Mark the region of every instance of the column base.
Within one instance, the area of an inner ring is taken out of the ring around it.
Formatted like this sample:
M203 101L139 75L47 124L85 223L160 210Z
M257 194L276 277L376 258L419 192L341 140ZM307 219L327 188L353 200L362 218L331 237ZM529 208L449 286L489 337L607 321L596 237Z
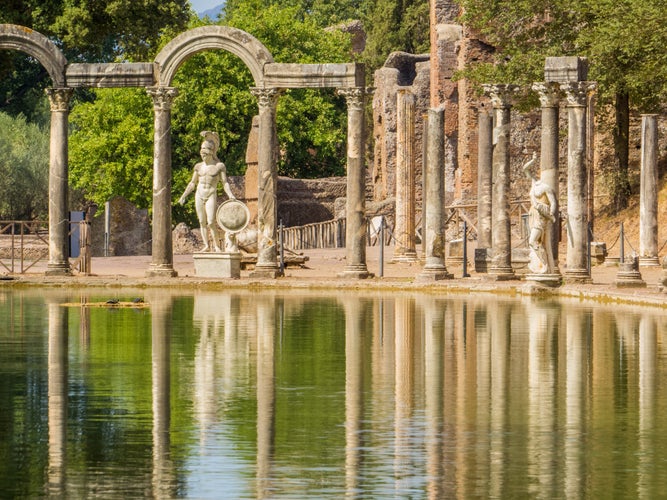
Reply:
M72 272L69 263L65 263L53 264L49 263L45 272L45 276L72 276Z
M646 283L642 278L641 273L636 268L636 262L625 262L621 264L614 283L616 287L623 288L642 288L646 287Z
M525 279L532 282L549 287L559 287L562 283L563 279L560 273L546 273L538 274L532 273L530 274L526 274Z
M148 269L146 272L146 277L155 277L159 278L172 277L177 277L178 273L173 269L173 265L169 264L150 264Z
M399 254L394 255L391 262L402 263L412 263L419 262L419 258L416 251L406 251Z
M280 277L284 277L284 272L282 272L278 266L256 266L254 270L250 272L249 276L252 278L267 279L275 279Z
M495 281L503 281L518 280L519 278L515 273L512 267L490 267L488 273L488 279Z
M642 267L658 267L661 265L658 257L656 256L645 256L643 257L639 257L639 266Z
M366 279L374 277L374 274L370 273L365 265L350 265L345 268L342 272L337 275L341 278L362 279Z
M416 282L433 282L447 279L451 279L454 277L453 274L449 273L444 265L442 266L428 266L423 269L422 272L417 275L415 279Z
M574 269L572 270L567 270L564 274L564 282L570 284L589 284L594 283L587 269Z

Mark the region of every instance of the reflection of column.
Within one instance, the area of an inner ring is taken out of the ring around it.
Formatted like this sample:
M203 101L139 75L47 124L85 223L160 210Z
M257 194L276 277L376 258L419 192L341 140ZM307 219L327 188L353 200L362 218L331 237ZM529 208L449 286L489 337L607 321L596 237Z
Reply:
M368 90L362 87L337 89L339 94L345 96L348 109L347 164L346 223L346 264L342 277L358 278L362 279L370 276L366 262L365 188L365 120L364 113L366 97Z
M68 391L67 381L68 377L68 308L56 303L48 303L49 327L48 350L48 485L49 496L65 498L66 482L65 472L66 468L67 421Z
M538 92L541 105L541 152L540 156L541 170L540 179L553 190L556 195L556 201L559 202L559 105L560 91L557 83L551 82L539 82L533 84L533 89ZM558 255L560 223L551 224L551 236L547 239L551 244L555 268L553 272L559 274Z
M491 437L489 443L489 496L502 499L504 487L505 456L506 450L505 436L508 388L508 361L507 356L509 349L511 325L511 316L508 304L496 304L492 318L490 333L491 338L490 381L490 425Z
M584 369L585 357L584 340L587 336L587 317L581 310L575 309L566 313L566 334L565 413L564 462L564 489L566 498L580 498L584 490L582 482L583 459L585 443L583 437L584 409L584 385L586 381Z
M173 498L175 491L173 468L171 458L170 435L170 346L172 322L171 314L172 308L171 298L153 294L150 300L151 307L152 333L152 393L153 427L153 497L158 498Z
M658 160L658 126L656 113L648 115L642 115L642 131L641 146L642 150L641 165L640 197L639 248L639 263L643 266L659 266L658 251Z
M395 377L395 427L394 476L397 482L397 492L402 490L402 481L405 476L406 471L410 469L411 454L410 437L410 420L413 409L414 367L413 363L414 349L414 318L415 314L414 301L409 298L396 298L395 361L396 368Z
M637 486L638 498L652 498L653 486L655 477L654 446L654 423L656 396L656 377L657 331L655 319L649 315L645 315L640 319L639 330L639 410L638 443L639 466Z
M586 155L587 138L587 101L588 92L594 88L594 82L569 82L560 85L566 94L568 114L568 159L567 232L568 249L566 259L565 280L571 282L590 282L590 274L588 267L588 183Z
M555 492L555 474L554 465L557 461L555 454L555 434L553 430L556 426L555 412L556 408L555 393L555 363L556 357L552 351L553 341L552 331L557 331L554 327L552 310L548 305L543 308L531 302L526 310L529 324L528 351L528 402L529 406L528 415L528 450L529 476L537 479L539 492Z
M177 88L167 87L151 87L146 90L153 100L154 116L153 200L152 247L152 255L147 276L163 276L172 277L177 275L173 267L173 258L171 216L171 183L172 179L171 140L171 111L173 100L178 94Z
M477 475L481 478L490 478L490 447L491 427L490 423L491 407L491 356L492 351L491 347L492 327L495 320L494 309L489 310L489 304L485 303L478 306L474 312L476 337L476 361L477 365L476 376L476 397L475 401L477 410L475 418L479 432L477 443L477 451L475 455ZM490 497L490 486L487 481L486 489L478 488L480 496Z
M444 353L443 345L444 313L445 307L440 303L429 299L423 304L424 314L425 344L425 420L426 430L425 435L427 486L426 484L427 498L432 499L439 499L444 497L444 493L442 486L443 462L443 413L444 409L443 400L444 371L443 367Z
M413 262L417 260L415 230L415 160L413 147L415 138L415 97L407 88L397 90L397 111L396 115L397 129L396 156L395 228L394 235L396 240L393 261Z
M250 276L264 278L274 278L282 276L278 263L277 242L277 165L276 150L277 146L276 115L277 102L280 92L277 88L252 88L250 92L258 98L259 114L258 187L258 214L257 218L258 232L258 243L257 264Z
M428 126L425 169L424 174L425 183L424 196L426 201L422 216L425 220L425 227L423 245L425 253L425 265L422 271L417 277L418 281L432 281L444 279L451 277L445 266L445 222L443 210L444 188L444 108L428 110Z
M492 204L493 208L492 237L493 255L489 273L492 277L498 280L514 279L515 275L511 262L511 227L509 198L510 176L510 136L511 96L518 88L513 85L484 85L485 92L490 96L492 102L494 115L493 146L493 191Z
M68 127L69 103L74 89L68 88L48 88L46 92L50 102L51 115L50 138L49 189L49 259L46 275L71 275L68 256L69 217L68 210Z
M272 298L259 299L257 303L257 437L256 498L266 498L272 496L271 479L271 465L273 457L275 434L275 376L274 353L275 321L275 304Z
M358 493L361 452L362 446L361 435L364 404L363 397L363 352L362 348L363 326L366 310L357 298L344 300L345 314L345 348L346 370L345 393L346 426L345 430L346 440L346 460L345 464L346 478L346 496L356 497Z
M492 245L492 194L493 184L492 180L493 166L493 118L491 113L481 109L478 118L479 124L478 165L478 248L483 249L489 249Z

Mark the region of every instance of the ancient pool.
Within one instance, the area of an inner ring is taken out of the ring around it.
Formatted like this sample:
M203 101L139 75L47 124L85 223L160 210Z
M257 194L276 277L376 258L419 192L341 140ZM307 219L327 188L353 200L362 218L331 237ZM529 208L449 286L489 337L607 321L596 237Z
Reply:
M203 292L178 294L163 290L0 291L0 489L7 497L198 498L562 498L659 497L667 488L667 312L657 308L595 305L580 302L456 295L292 292ZM131 302L134 297L144 300L129 307L97 306L109 299Z

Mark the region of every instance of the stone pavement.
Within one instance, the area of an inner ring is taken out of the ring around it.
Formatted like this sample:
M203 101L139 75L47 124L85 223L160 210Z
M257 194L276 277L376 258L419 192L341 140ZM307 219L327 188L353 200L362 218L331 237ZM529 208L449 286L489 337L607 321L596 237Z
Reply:
M593 284L567 284L554 289L546 289L524 280L498 282L490 279L488 275L475 273L471 262L468 266L470 277L462 278L462 264L447 262L447 270L454 275L454 279L428 283L415 282L415 277L422 271L422 263L412 263L392 262L392 247L384 247L384 263L381 270L378 247L367 247L367 268L375 277L363 280L338 277L345 268L345 249L328 249L306 250L301 253L309 258L304 268L290 267L285 270L285 277L272 280L262 280L250 277L250 271L242 270L240 279L223 279L195 277L192 255L174 255L174 267L178 274L178 278L146 278L145 274L151 261L151 256L121 257L97 257L92 259L92 276L84 276L76 273L71 277L45 277L46 262L41 262L26 274L12 276L13 280L1 280L2 285L16 284L71 287L130 286L150 287L161 286L192 289L265 288L295 288L364 289L464 293L476 292L497 294L524 295L554 294L560 296L609 301L618 301L667 307L667 294L658 290L658 281L662 273L662 268L640 268L641 275L647 286L643 288L619 288L614 284L618 271L618 266L597 265L592 268Z

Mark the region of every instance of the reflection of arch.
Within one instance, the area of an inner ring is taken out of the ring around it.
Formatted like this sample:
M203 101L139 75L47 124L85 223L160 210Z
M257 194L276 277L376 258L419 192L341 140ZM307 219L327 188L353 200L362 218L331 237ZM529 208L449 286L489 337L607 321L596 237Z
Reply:
M53 42L43 35L29 28L21 26L8 24L2 24L0 27L0 49L19 50L37 59L44 67L48 72L53 82L53 86L57 88L61 88L66 86L65 75L65 68L67 64L67 60Z
M224 26L204 26L187 31L176 37L165 46L155 58L159 68L158 86L170 86L173 78L178 68L189 56L207 49L223 49L239 57L249 68L257 86L262 86L264 64L274 62L271 54L262 43L248 33L235 28Z

